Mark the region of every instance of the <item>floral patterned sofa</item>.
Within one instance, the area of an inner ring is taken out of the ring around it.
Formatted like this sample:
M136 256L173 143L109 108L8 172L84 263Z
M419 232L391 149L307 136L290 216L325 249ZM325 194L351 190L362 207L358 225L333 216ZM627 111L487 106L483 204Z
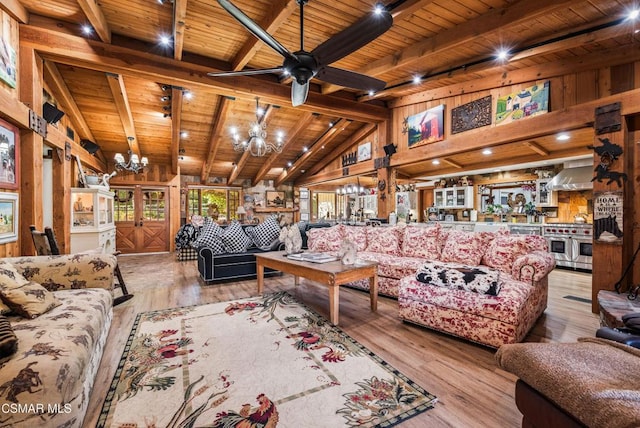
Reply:
M505 230L494 232L467 232L455 230L445 231L437 224L433 226L362 227L339 225L326 229L319 229L309 232L309 248L313 251L337 252L343 239L350 240L358 245L358 258L378 261L379 293L399 300L400 319L493 347L521 341L547 307L548 274L555 266L555 259L547 251L547 244L543 237L535 235L511 235ZM367 290L369 281L358 281L348 285Z
M22 427L49 426L81 426L87 409L90 394L100 362L112 319L112 296L116 258L109 254L77 254L71 255L7 258L0 259L0 292L3 304L0 310L5 314L17 339L17 349L14 354L0 360L0 418L3 426ZM8 276L17 277L23 286L31 287L36 292L30 292L35 299L48 302L39 315L33 312L16 314L15 302L7 303Z

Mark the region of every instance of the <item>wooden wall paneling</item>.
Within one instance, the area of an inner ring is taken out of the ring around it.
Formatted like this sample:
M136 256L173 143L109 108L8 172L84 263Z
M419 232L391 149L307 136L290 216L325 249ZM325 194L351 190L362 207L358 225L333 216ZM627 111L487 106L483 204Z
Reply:
M598 84L597 79L598 75L597 71L593 70L578 72L576 76L577 88L577 100L578 104L579 104L594 100L598 98Z
M564 82L562 77L555 78L549 79L550 83L549 98L549 111L553 111L557 109L565 109L564 100L564 95L563 88ZM493 108L492 113L495 118L495 110ZM496 126L493 123L489 126ZM523 86L529 86L528 84Z
M634 63L627 63L625 64L615 65L610 68L611 94L615 94L623 92L630 90L634 88Z
M576 81L576 74L568 74L563 76L563 104L564 108L568 108L577 104Z
M32 255L36 253L32 241L29 226L34 224L38 229L42 229L43 211L41 200L42 196L42 186L43 174L42 169L43 137L30 130L24 130L21 134L20 155L21 171L20 183L20 246L22 255ZM33 49L20 45L20 99L40 115L42 114L42 97L43 61Z
M629 145L628 149L631 159L630 171L633 171L632 181L640 174L640 115L634 115L633 129L630 129L628 141ZM639 191L636 185L630 185L629 188L630 197L633 202L633 227L631 236L633 240L633 246L632 251L634 251L640 243L640 198ZM633 266L631 283L635 285L640 284L640 263L635 262Z
M5 14L15 20L21 23L27 23L29 20L29 14L27 10L22 5L19 0L3 0L0 4L0 9L2 10L2 14L5 15Z
M75 176L72 176L72 162L75 164L74 160L65 160L64 150L57 148L52 148L53 156L53 188L56 189L53 193L53 229L62 255L70 252L70 236L71 220L70 216L71 198L71 193L70 189L75 183Z

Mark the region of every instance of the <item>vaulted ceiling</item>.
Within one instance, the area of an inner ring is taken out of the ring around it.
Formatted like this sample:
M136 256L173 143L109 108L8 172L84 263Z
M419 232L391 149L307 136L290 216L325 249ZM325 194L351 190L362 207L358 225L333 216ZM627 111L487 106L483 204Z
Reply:
M80 137L96 142L107 160L131 147L156 164L166 164L186 175L252 180L278 179L289 162L300 164L297 175L314 171L315 164L340 156L340 150L372 132L375 124L389 117L389 108L472 90L474 80L494 78L499 86L503 73L532 67L561 69L584 58L600 58L603 64L626 61L636 54L639 37L633 22L625 19L633 3L624 1L510 0L402 0L385 2L394 19L392 28L373 42L331 65L387 81L386 89L372 95L313 80L307 104L293 109L289 97L291 82L279 74L212 78L206 72L279 67L283 57L255 38L214 0L17 0L11 11L27 24L20 26L21 41L39 51L45 60L45 80L60 108L66 112ZM304 9L304 49L311 50L371 11L375 0L309 0ZM233 0L234 4L269 32L288 49L295 52L300 45L299 10L296 0ZM233 151L230 127L244 131L255 118L256 97L260 97L260 105L268 111L265 119L271 139L278 130L285 134L284 152L260 158ZM417 158L415 164L403 166L413 176L436 167ZM506 63L495 61L495 53L502 47L516 54ZM538 144L544 149L553 142L541 139ZM159 43L162 36L170 38L168 47ZM83 32L84 24L93 27L90 35ZM469 163L478 154L469 151ZM415 76L423 76L420 83L413 82ZM589 134L582 143L591 143ZM518 153L503 153L510 158Z

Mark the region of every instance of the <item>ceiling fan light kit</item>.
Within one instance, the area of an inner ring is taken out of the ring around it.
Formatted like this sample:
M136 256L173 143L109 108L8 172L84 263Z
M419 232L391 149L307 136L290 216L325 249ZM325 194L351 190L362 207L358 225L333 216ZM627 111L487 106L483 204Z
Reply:
M274 68L208 73L210 77L219 77L262 74L279 72L290 75L293 79L291 95L292 103L294 107L304 104L307 98L309 90L309 81L314 78L333 84L369 92L382 90L387 85L384 81L354 72L333 67L329 65L349 55L374 40L388 30L393 25L393 18L387 9L378 4L373 11L361 18L353 24L319 45L310 52L304 50L304 6L308 0L298 0L300 11L300 49L292 53L272 36L228 0L217 0L220 5L251 33L278 53L284 58L283 66Z

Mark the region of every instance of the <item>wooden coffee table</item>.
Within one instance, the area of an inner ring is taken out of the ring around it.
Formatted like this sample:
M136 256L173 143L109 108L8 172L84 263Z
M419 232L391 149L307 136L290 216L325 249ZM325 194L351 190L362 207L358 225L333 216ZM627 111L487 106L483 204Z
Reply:
M352 265L344 265L339 261L316 263L288 259L283 251L256 254L258 293L262 295L264 287L264 269L267 267L287 273L293 274L295 278L295 284L299 285L299 277L301 277L324 284L329 288L330 321L335 325L339 324L339 286L357 280L368 278L370 286L370 302L372 311L377 311L378 282L377 271L377 262L368 261Z

